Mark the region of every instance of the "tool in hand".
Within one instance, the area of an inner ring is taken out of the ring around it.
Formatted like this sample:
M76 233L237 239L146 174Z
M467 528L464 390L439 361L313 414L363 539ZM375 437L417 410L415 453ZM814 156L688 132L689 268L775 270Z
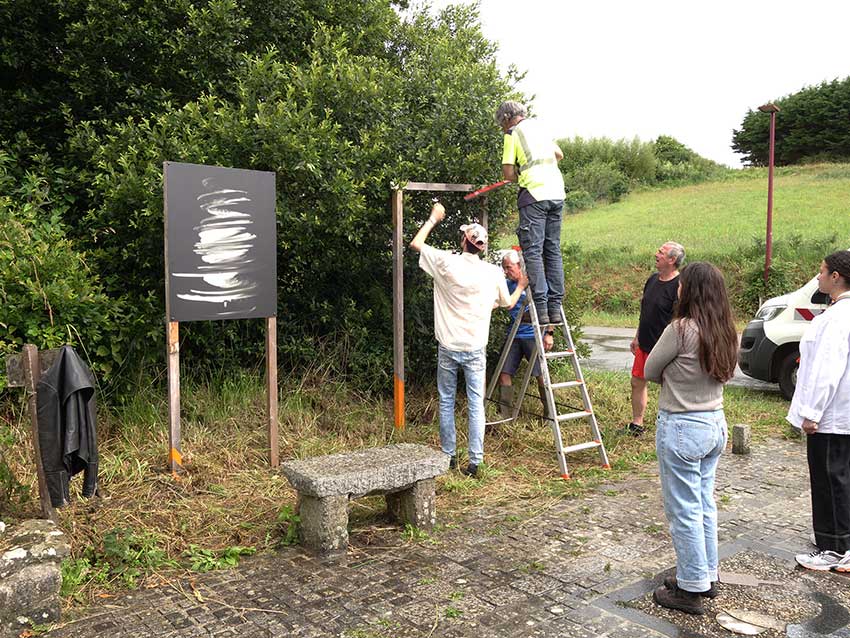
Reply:
M463 199L468 202L473 200L485 193L495 190L504 186L512 182L508 180L504 180L488 185L484 186L472 192L465 195Z

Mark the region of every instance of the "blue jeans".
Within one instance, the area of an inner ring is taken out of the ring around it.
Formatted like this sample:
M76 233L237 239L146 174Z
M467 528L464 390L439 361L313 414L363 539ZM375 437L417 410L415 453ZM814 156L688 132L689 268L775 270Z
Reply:
M561 306L564 293L564 273L560 242L563 204L563 200L543 200L519 209L519 225L517 232L523 255L536 309L539 316L548 316L550 307L554 311ZM556 319L561 319L559 310Z
M476 351L466 352L450 350L439 344L438 353L437 382L439 397L440 419L440 435L442 451L449 456L456 455L455 401L457 386L457 372L460 367L463 371L466 384L468 403L468 450L470 463L477 465L483 461L483 444L485 424L484 402L486 365L485 347Z
M681 589L693 592L707 591L713 582L718 580L717 525L717 511L713 493L717 464L727 441L727 427L723 409L714 411L675 413L659 410L656 426L656 445L664 507L677 557L677 581Z

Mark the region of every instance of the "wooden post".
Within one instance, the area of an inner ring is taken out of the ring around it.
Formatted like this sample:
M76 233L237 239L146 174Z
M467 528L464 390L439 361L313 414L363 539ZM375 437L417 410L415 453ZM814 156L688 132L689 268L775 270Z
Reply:
M39 354L35 345L27 344L22 347L24 352L23 363L23 369L25 377L25 385L28 398L28 408L30 416L30 430L35 463L37 474L40 503L43 517L57 522L57 515L52 505L47 487L39 440L36 387L41 374Z
M393 233L393 291L394 383L394 426L398 429L405 429L404 346L403 280L403 189L393 190L392 199Z
M169 450L168 461L169 469L175 473L183 470L182 462L180 418L180 380L179 357L179 323L175 321L168 321L167 326L168 364L168 397L169 419Z
M272 468L277 468L279 463L278 418L278 380L277 355L276 317L268 317L266 321L266 365L267 399L268 436L269 452L269 463Z

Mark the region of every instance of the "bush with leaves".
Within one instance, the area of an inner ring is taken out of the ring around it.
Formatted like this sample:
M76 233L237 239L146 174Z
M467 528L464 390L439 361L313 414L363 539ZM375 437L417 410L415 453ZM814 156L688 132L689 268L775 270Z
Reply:
M615 164L596 159L589 163L579 167L565 178L565 184L569 191L578 190L586 192L595 200L605 199L610 202L617 202L630 191L629 183L625 174L617 168Z
M54 348L67 343L76 346L89 361L97 375L111 372L116 363L123 361L123 351L120 303L111 300L103 291L97 275L90 270L86 254L67 238L63 218L72 202L62 188L69 176L63 168L54 168L47 157L37 156L27 171L15 156L0 150L0 283L0 357L19 351L26 342L41 349Z
M510 79L502 77L495 64L494 46L482 37L473 8L461 7L446 9L438 18L421 12L398 24L380 55L358 53L355 34L319 25L304 59L286 63L280 50L240 58L227 91L213 91L191 102L113 124L79 123L70 141L70 160L82 169L77 174L89 207L68 211L109 292L134 309L133 336L160 353L163 307L163 237L162 162L168 160L273 171L277 174L278 315L282 328L279 343L282 364L289 367L314 362L320 343L347 343L345 365L337 360L338 370L387 388L391 369L391 262L389 248L392 226L387 204L393 184L414 181L487 183L498 170L501 136L491 117L495 105L510 95ZM198 365L249 364L263 353L260 321L187 324L184 352ZM405 238L411 237L428 202L411 197L406 208ZM496 226L508 206L506 196L490 198L490 221ZM466 207L457 217L466 219L473 208Z
M657 160L655 182L660 185L669 186L701 182L720 177L724 171L723 166L699 155L676 139L669 136L661 135L654 142L654 152Z

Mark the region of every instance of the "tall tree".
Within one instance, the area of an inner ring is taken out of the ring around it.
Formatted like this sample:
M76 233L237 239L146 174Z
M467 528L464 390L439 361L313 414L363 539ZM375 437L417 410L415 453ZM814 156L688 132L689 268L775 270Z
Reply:
M773 102L782 110L776 115L776 133L775 162L779 165L795 164L808 161L845 161L850 159L850 77L841 80L837 79L804 89ZM749 109L743 120L741 128L733 131L732 149L743 155L745 164L757 166L767 166L769 149L769 114Z

